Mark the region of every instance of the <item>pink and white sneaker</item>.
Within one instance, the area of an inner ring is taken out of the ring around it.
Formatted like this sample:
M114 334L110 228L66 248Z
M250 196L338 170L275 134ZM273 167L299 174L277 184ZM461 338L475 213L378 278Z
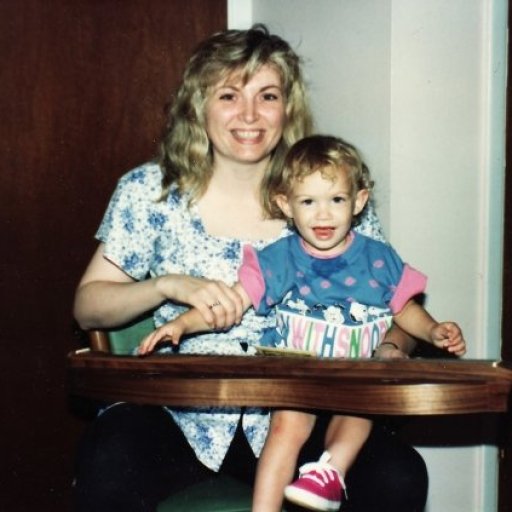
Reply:
M346 497L345 485L344 480L336 469L328 463L330 456L329 452L324 452L319 461L305 464L299 470L299 478L285 488L284 495L289 501L311 510L331 512L335 512L339 510L344 494Z

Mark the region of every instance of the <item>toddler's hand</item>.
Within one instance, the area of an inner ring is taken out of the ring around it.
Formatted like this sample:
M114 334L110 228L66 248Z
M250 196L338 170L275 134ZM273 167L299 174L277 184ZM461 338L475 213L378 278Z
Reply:
M463 337L460 327L455 322L440 322L432 329L431 336L433 344L439 348L443 349L458 356L463 356L466 352L466 343Z
M137 351L138 355L146 355L153 351L159 343L168 341L177 346L183 333L184 329L180 321L174 320L160 327L143 339L139 346Z

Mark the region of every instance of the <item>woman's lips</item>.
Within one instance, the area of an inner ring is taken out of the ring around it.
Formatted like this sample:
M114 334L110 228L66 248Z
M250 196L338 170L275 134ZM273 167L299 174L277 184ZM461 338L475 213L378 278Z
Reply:
M255 144L260 142L263 140L264 132L261 130L232 130L232 134L237 141L246 144Z

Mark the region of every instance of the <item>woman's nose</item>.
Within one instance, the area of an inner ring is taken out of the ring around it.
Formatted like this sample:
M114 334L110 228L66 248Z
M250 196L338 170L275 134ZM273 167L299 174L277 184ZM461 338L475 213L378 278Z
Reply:
M257 111L257 107L254 101L250 99L247 99L243 101L241 116L245 123L252 123L256 121L258 116Z

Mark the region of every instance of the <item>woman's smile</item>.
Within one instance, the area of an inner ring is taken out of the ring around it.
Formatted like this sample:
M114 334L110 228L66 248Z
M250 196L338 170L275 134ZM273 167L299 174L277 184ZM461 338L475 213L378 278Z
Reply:
M257 144L261 143L264 137L264 130L232 130L231 132L234 138L239 142L243 144Z

